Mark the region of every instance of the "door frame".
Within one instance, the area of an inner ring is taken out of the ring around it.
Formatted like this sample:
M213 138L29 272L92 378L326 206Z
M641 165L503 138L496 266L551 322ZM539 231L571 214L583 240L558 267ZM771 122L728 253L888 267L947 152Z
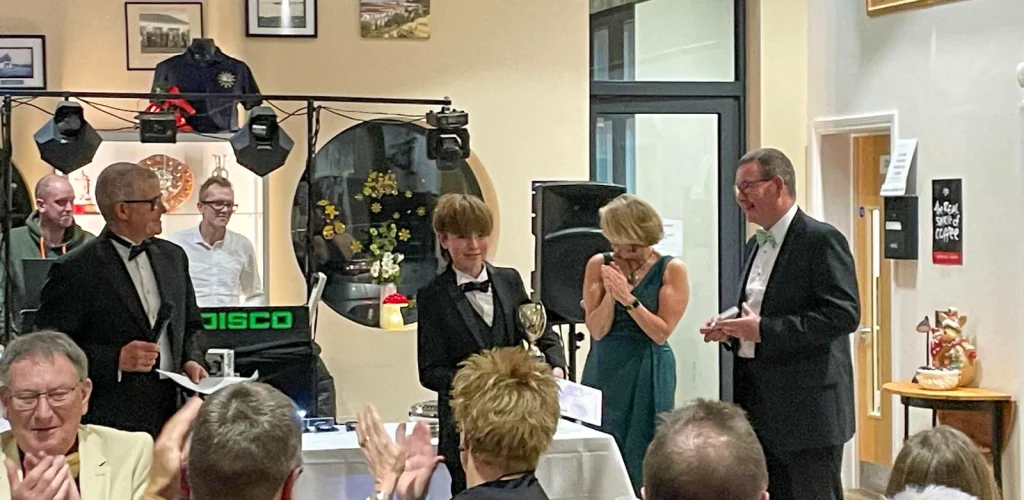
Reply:
M807 213L818 220L824 220L824 193L822 153L824 139L829 136L878 133L889 135L891 148L899 138L898 114L896 110L882 112L858 114L812 119L810 130L810 148L806 179L808 190L808 205L804 208ZM858 438L855 434L844 450L842 473L844 487L849 488L860 488L859 450L857 444ZM902 439L895 438L902 435L902 419L892 418L893 456L898 455L898 446L902 446ZM900 343L890 342L890 373L895 373L896 360L900 359ZM850 335L851 349L857 349L857 335ZM908 194L914 190L912 173L908 182ZM891 297L893 290L893 282L887 283ZM893 332L892 315L890 316L889 332Z
M591 179L597 174L596 141L597 119L599 115L681 114L685 115L712 114L718 117L718 215L719 311L734 306L739 295L746 230L745 218L735 199L733 191L736 174L736 166L744 151L744 142L740 103L740 99L724 97L699 99L653 97L643 98L627 98L592 99L590 117ZM733 355L719 348L719 394L722 401L733 401ZM704 312L693 314L708 314Z

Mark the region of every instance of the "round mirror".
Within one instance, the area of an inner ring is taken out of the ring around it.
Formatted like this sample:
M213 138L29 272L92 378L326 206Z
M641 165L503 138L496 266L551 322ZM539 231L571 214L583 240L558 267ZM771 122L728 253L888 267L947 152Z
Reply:
M417 322L416 293L446 266L431 225L433 208L440 195L452 192L470 193L484 198L478 175L484 175L474 156L450 169L442 170L426 154L426 129L418 124L391 120L372 120L349 128L329 140L317 153L310 189L300 180L293 203L292 229L293 245L301 268L309 253L313 270L328 276L321 300L342 316L366 326L381 326L381 303L386 297L401 301L396 292L408 299L408 305L390 309L387 316L399 313L401 322L406 325ZM307 194L312 196L314 212L307 214ZM312 233L306 237L309 216L312 220ZM384 318L389 325L396 325L395 319Z

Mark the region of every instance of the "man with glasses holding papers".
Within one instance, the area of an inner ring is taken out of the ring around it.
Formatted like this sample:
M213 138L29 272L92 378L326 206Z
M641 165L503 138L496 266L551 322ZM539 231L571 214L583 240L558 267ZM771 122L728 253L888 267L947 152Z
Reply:
M268 304L260 277L253 245L246 237L226 228L237 207L231 182L226 177L214 176L204 182L200 189L198 207L203 219L198 226L177 232L169 236L168 240L183 248L188 257L192 283L195 289L197 302L200 307L244 306L260 306Z

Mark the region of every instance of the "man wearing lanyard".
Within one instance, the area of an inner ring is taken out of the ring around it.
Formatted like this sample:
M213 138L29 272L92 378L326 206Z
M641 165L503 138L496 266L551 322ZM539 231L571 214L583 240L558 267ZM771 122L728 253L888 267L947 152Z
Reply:
M202 220L199 226L174 233L167 239L183 248L188 257L192 283L195 289L197 302L200 307L237 306L241 304L247 306L261 306L267 304L252 243L242 235L226 228L236 208L232 184L224 177L214 176L205 181L199 191L198 207L202 215Z
M96 200L107 224L99 237L54 263L42 291L36 323L41 329L51 329L68 334L86 353L93 390L85 422L131 431L143 431L155 436L178 407L178 392L175 384L155 370L183 373L196 383L208 375L199 343L202 323L189 274L187 257L178 245L153 237L162 231L161 215L165 212L159 180L153 171L131 163L118 163L106 167L96 180Z
M10 266L0 276L0 313L3 309L4 279L11 279L10 313L12 329L17 333L22 333L22 321L21 314L25 301L25 282L22 261L28 259L53 259L63 255L95 237L94 235L82 229L74 220L73 209L75 194L71 185L65 177L51 174L44 177L38 181L35 188L36 210L29 215L25 226L12 229L10 233ZM0 315L0 331L4 329L2 317ZM5 249L0 245L0 257Z

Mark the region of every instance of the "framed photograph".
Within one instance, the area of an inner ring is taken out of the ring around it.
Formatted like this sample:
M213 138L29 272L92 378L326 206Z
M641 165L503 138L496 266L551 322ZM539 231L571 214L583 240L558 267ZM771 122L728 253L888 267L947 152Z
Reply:
M246 0L246 35L250 37L302 37L313 38L317 37L317 0Z
M911 8L925 7L925 6L949 2L958 0L866 0L867 10L868 15L873 16Z
M127 70L132 71L153 70L159 62L185 51L191 43L193 38L204 38L203 11L203 4L198 2L177 3L138 2L125 2Z
M430 0L360 0L360 29L362 38L405 39L429 39L431 34L429 22L430 6Z
M46 90L47 83L46 76L45 36L41 35L0 35L0 90Z

